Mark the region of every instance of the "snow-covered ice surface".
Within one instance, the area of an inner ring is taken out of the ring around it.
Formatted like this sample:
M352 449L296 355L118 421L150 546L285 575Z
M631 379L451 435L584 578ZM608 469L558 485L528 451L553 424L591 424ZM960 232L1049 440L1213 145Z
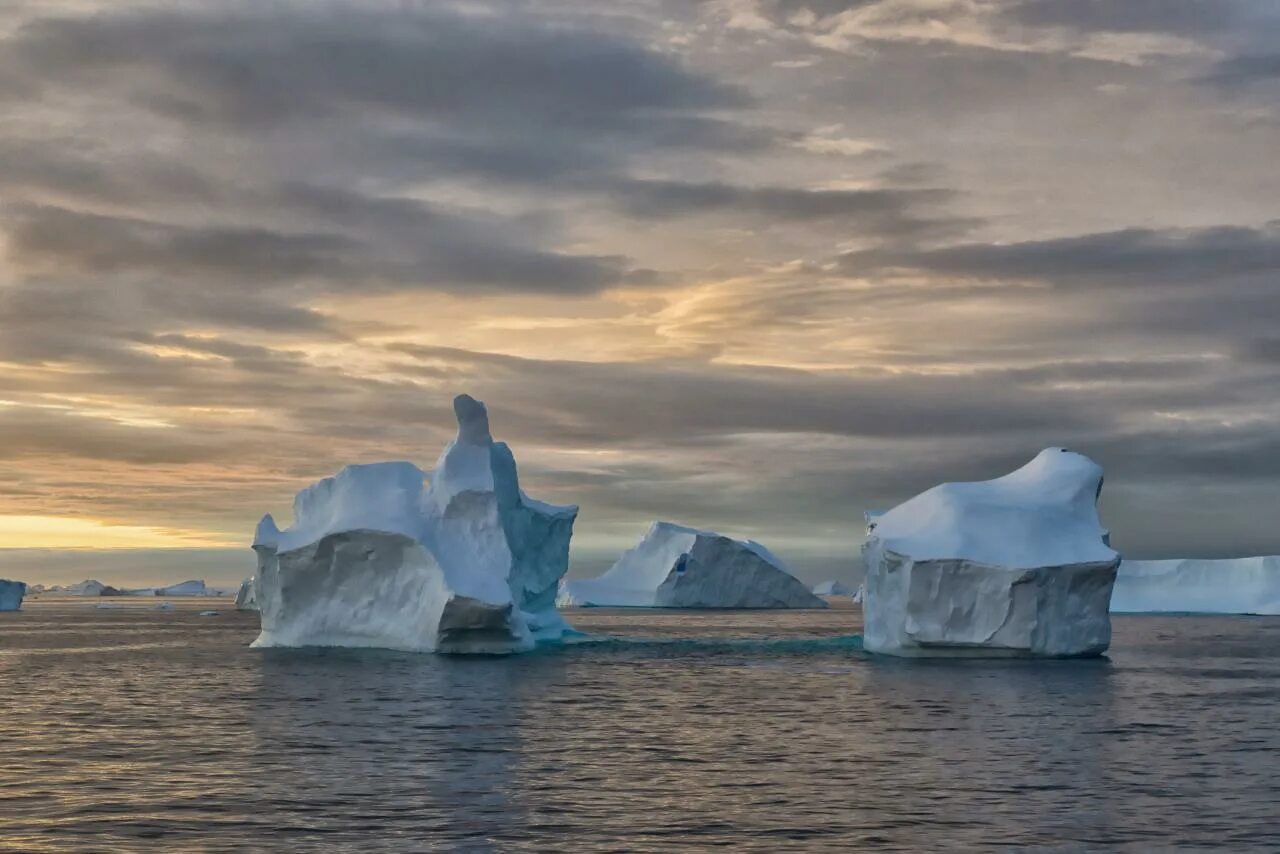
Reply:
M19 610L28 587L24 582L0 579L0 611L12 611Z
M1184 613L1280 615L1280 556L1261 556L1232 559L1185 559L1140 561L1124 560L1120 566L1111 600L1111 612L1116 613Z
M868 521L874 523L863 549L869 568L864 592L865 646L868 651L908 656L1004 655L1083 656L1103 653L1110 643L1109 602L1120 556L1108 546L1108 533L1100 524L1095 506L1102 486L1102 468L1084 455L1050 447L1016 471L991 481L941 484Z
M837 580L828 580L818 584L814 587L812 592L818 596L853 596L854 590L844 583Z
M455 653L509 653L530 650L538 641L558 639L571 630L555 609L556 587L567 568L569 544L578 508L538 503L520 491L515 461L506 444L492 441L484 405L464 394L454 400L459 432L439 458L429 481L418 467L405 461L351 466L297 494L293 525L282 532L268 514L258 526L253 547L260 557L255 590L263 628L254 646L344 646Z
M239 611L258 611L255 586L255 577L251 576L243 581L237 592L235 600L235 609Z
M828 606L788 572L781 561L758 542L736 540L714 533L665 522L655 522L638 545L623 554L609 570L595 578L563 582L558 601L560 607L585 606L685 608L822 608Z

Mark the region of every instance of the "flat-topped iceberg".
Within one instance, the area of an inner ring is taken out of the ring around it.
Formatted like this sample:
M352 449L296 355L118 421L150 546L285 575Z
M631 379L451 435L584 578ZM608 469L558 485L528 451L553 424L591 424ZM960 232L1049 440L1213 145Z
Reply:
M904 656L1084 656L1101 654L1109 646L1111 633L1108 606L1120 556L1109 547L1107 531L1100 524L1095 506L1104 480L1102 469L1085 455L1050 447L1016 471L991 481L941 484L880 515L868 514L869 531L864 550L868 571L864 593L865 650Z
M1138 561L1124 560L1119 568L1110 606L1111 613L1198 613L1280 615L1280 556L1262 556L1231 559L1183 559Z
M251 611L255 612L259 610L257 604L255 586L255 577L251 576L243 581L236 594L234 606L237 611Z
M792 608L824 608L828 606L787 571L783 563L758 542L736 540L714 533L665 522L655 522L639 544L623 554L609 570L597 577L563 582L558 602L561 607L590 606L731 609Z
M27 590L27 586L24 582L0 579L0 611L14 611L19 610Z
M531 649L538 640L557 639L570 630L555 609L556 588L567 567L569 544L578 507L549 505L526 497L519 486L515 461L507 446L491 439L486 410L481 403L464 394L453 401L459 433L440 456L428 483L422 470L407 461L350 466L296 495L293 526L280 531L269 514L259 524L253 545L259 559L255 588L263 628L253 646L355 646L452 653L511 653Z

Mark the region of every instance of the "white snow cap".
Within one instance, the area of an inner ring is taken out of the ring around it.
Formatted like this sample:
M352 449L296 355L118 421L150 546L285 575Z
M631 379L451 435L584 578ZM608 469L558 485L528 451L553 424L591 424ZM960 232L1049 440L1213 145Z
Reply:
M916 561L945 558L962 559L1010 568L1027 568L1114 560L1118 555L1106 543L1108 533L1099 521L1095 505L1103 482L1103 469L1087 457L1064 448L1046 448L1024 466L1006 475L989 481L946 483L936 486L882 514L870 518L875 524L873 535L884 549L913 557Z
M260 565L251 586L264 626L256 646L339 645L458 652L513 652L531 648L536 640L557 638L569 629L553 608L558 583L565 571L577 507L550 505L527 498L520 489L515 461L507 445L492 440L485 405L466 394L452 401L459 432L441 454L429 480L415 464L401 461L349 466L297 494L293 525L281 532L269 515L259 524L254 543Z

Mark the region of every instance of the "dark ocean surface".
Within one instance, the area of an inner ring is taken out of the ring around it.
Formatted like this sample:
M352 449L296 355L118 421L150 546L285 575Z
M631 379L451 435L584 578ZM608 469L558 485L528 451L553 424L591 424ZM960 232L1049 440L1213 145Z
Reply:
M28 600L22 612L0 615L0 846L19 851L411 851L880 850L1280 850L1280 618L1117 616L1111 657L1092 661L900 661L868 658L859 648L860 611L694 613L592 610L569 612L571 623L600 640L508 658L456 658L372 651L250 649L257 615L233 612L228 602L185 602L169 612L135 607L101 610L83 602Z

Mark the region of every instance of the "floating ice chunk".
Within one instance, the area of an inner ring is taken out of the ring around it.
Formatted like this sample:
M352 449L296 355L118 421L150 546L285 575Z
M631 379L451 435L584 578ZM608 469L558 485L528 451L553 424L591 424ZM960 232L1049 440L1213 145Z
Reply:
M198 616L203 617L210 617L219 616L220 612L216 610L206 610L199 612Z
M24 582L0 579L0 611L14 611L19 610L27 590L27 586Z
M492 440L483 404L464 394L453 401L459 433L439 457L428 487L424 472L408 461L351 466L297 494L293 524L282 532L269 515L258 525L253 546L260 559L254 587L263 629L254 646L360 646L457 653L510 653L531 649L538 640L557 639L570 630L554 608L557 586L567 567L569 543L578 507L551 505L529 499L520 489L515 461L507 445Z
M868 568L864 605L866 650L897 655L1013 655L1072 656L1101 654L1109 645L1111 630L1107 607L1120 558L1109 546L1095 508L1103 480L1101 468L1086 456L1052 447L1015 472L993 480L973 483L946 483L929 490L883 514L868 518L870 533L864 548Z
M1184 559L1139 561L1125 560L1120 566L1110 604L1111 613L1204 613L1280 615L1280 556L1263 556L1232 559Z
M787 571L780 560L757 542L736 540L714 533L665 522L655 522L641 541L598 578L563 582L558 602L561 607L592 606L688 608L824 608L828 606Z

